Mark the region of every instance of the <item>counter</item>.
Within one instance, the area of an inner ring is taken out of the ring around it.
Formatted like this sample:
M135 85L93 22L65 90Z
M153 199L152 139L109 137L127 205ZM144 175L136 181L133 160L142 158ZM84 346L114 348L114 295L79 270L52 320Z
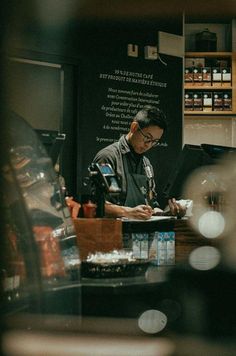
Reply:
M111 245L115 248L123 248L125 238L134 232L175 231L175 256L176 264L172 266L158 266L150 265L145 274L137 277L113 278L82 278L82 315L89 316L137 318L144 311L150 309L157 309L165 312L168 316L169 323L176 321L170 313L176 314L182 302L177 300L176 291L168 277L169 273L175 269L177 265L181 265L187 263L189 255L198 246L218 244L212 240L206 239L197 233L193 231L187 219L182 219L168 218L154 221L124 221L109 219L83 219L77 220L76 228L79 245L84 257L90 248L92 248L91 252L98 251L106 252L111 250Z
M207 245L219 245L219 241L212 239L206 239L192 229L187 218L177 219L172 217L162 218L145 221L112 219L99 219L101 218L87 219L80 218L78 219L74 219L75 228L77 236L77 241L79 246L81 259L85 260L87 256L90 252L93 253L97 251L106 252L116 249L120 249L124 247L124 242L131 238L129 234L136 232L146 232L148 233L156 231L162 232L165 231L175 231L175 259L176 263L181 263L187 260L190 253L197 247Z
M173 297L173 292L168 283L168 273L171 267L163 266L154 266L150 265L146 272L143 276L119 278L108 278L104 279L100 278L82 278L82 315L91 316L121 317L130 318L136 318L143 312L148 309L159 309L161 302L165 299Z

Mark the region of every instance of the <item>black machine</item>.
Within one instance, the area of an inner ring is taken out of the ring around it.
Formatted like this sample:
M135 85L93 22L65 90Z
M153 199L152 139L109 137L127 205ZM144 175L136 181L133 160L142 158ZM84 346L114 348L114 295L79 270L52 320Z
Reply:
M105 212L105 194L109 193L110 194L119 194L121 191L118 180L110 164L104 163L100 164L96 163L92 163L88 169L89 171L89 175L95 190L94 194L97 205L97 212L96 217L103 217Z
M214 164L218 164L223 157L227 159L231 159L236 152L236 148L234 147L222 146L218 145L206 144L197 145L185 144L178 158L175 166L171 173L167 182L164 188L164 197L169 198L175 197L176 199L187 198L183 196L183 191L184 185L187 179L192 172L196 169L202 166L210 165Z
M225 146L217 145L205 144L201 144L202 149L208 154L215 163L218 163L219 160L223 158L226 159L231 159L236 153L236 147Z

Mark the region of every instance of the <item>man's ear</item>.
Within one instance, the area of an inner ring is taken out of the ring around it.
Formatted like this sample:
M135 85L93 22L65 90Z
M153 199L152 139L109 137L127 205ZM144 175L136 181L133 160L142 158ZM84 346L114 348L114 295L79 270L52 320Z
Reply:
M133 133L137 131L139 126L137 121L133 121L131 124L130 128L130 132Z

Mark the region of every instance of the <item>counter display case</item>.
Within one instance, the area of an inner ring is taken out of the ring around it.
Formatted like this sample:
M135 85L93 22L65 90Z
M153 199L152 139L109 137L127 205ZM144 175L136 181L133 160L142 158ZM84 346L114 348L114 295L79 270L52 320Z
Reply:
M57 175L44 147L31 127L20 117L9 111L6 115L6 131L3 136L4 142L5 154L1 161L1 190L4 231L4 251L1 269L4 301L2 308L2 313L14 313L20 310L35 313L50 313L79 314L81 301L80 294L80 258L75 236L74 226L61 189Z

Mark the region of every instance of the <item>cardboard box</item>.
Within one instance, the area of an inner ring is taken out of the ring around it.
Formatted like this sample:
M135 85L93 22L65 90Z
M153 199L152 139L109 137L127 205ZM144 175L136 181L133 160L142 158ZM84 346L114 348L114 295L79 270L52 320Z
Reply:
M216 111L222 111L223 109L223 92L213 92L213 110Z
M185 83L189 83L189 84L191 83L192 85L193 79L193 68L191 67L186 67L185 70L185 75L184 77Z
M221 85L222 79L221 68L219 67L213 67L212 70L212 84L213 86L217 86Z
M123 249L122 230L122 222L121 220L102 218L79 218L73 220L75 228L81 261L86 260L89 253L102 252L109 252L115 249Z
M185 94L185 110L188 111L192 111L193 109L193 93L191 92L186 91Z
M231 68L229 67L225 67L227 68L221 68L222 82L222 86L227 86L225 85L231 86L231 78L232 80L231 72Z
M193 70L193 82L198 84L199 86L202 82L202 78L203 80L202 73L202 68L200 67L194 67Z
M212 96L212 92L203 92L203 111L212 111L212 103L213 105Z
M232 109L232 93L230 92L224 92L223 95L223 110L227 111L231 111Z
M185 59L185 67L204 67L205 65L205 58L203 57L188 57L186 58Z
M202 94L201 92L194 92L193 97L193 110L198 111L202 111L203 109Z
M211 85L212 78L211 67L203 67L202 70L202 77L203 83L207 85Z

